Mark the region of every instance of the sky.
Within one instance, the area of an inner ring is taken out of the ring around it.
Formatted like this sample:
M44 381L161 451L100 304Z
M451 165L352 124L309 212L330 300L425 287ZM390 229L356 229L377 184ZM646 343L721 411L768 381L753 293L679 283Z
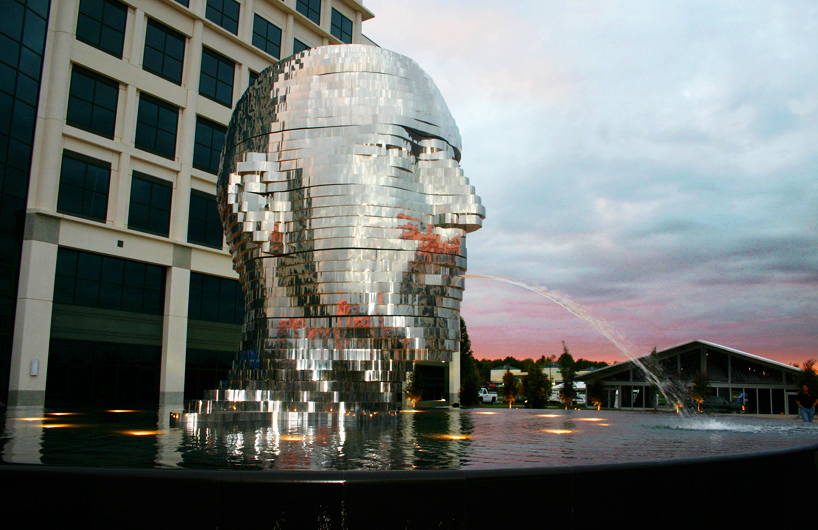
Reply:
M363 32L380 46L411 57L435 80L460 128L463 141L462 167L488 210L483 228L467 238L469 274L495 276L560 293L618 335L632 353L643 354L698 338L789 364L818 356L818 5L814 0L747 1L480 0L364 0L376 17L364 23ZM508 283L469 277L462 306L476 358L559 356L564 340L574 358L621 362L621 352L592 326L541 295Z

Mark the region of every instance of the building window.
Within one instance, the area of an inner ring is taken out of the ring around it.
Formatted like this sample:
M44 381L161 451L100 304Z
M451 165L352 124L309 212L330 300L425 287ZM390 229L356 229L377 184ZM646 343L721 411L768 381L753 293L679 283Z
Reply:
M46 391L46 403L53 404L69 403L74 404L79 403L120 408L127 408L135 405L154 406L158 403L161 366L161 346L52 338L49 346Z
M94 73L79 66L73 65L66 120L68 124L100 135L113 140L115 127L119 86L117 82Z
M201 95L209 98L228 107L232 106L232 98L233 82L235 67L235 63L229 59L217 53L205 48L203 49L199 91Z
M206 391L219 388L221 381L228 379L235 353L231 351L224 351L188 348L186 352L184 387L184 400L201 399Z
M206 18L234 34L237 35L239 15L239 3L234 0L207 0L206 13Z
M343 42L348 44L352 44L352 21L335 9L332 9L331 26L331 34Z
M223 240L223 230L218 210L217 203L215 196L194 190L191 193L189 213L189 219L188 242L221 249Z
M220 156L225 140L226 128L212 121L197 116L193 163L194 167L201 170L216 174L219 169Z
M178 115L178 108L146 94L142 93L140 97L137 119L135 144L137 148L171 159L175 157L176 138Z
M167 237L169 232L172 190L171 183L134 171L132 179L128 223L128 228Z
M58 212L70 214L104 222L106 220L111 164L69 151L64 151L63 155L59 187L57 208Z
M251 70L249 70L249 77L248 88L254 84L258 78L259 77L259 73L257 73Z
M41 72L48 25L49 2L19 1L1 3L3 13L0 22L0 316L0 348L4 373L0 380L0 388L7 388L8 363L11 358L11 339L14 330L18 283L32 155L41 81Z
M282 32L278 27L256 14L254 20L254 25L252 41L253 45L266 52L274 57L279 58Z
M177 3L185 7L188 7L189 9L189 0L175 0Z
M54 302L58 303L159 315L164 314L164 272L163 267L60 247L58 251L54 293Z
M127 7L123 4L116 0L81 0L78 17L76 35L77 39L121 59L122 55L127 16Z
M308 18L316 24L320 25L320 20L321 0L297 0L296 5L297 11Z
M310 49L310 46L297 39L294 39L293 53L296 54L306 50Z
M192 319L233 324L242 324L244 315L244 302L243 295L239 281L191 272L190 277L190 286L188 318Z
M181 86L185 47L185 36L149 18L146 33L143 62L143 69Z

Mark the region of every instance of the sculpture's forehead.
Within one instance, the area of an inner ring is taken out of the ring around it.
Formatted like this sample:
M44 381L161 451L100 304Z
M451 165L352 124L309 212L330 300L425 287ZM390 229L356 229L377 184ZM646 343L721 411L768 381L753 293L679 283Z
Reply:
M373 46L345 45L313 48L266 69L240 100L233 114L226 141L227 153L232 150L243 151L239 145L251 138L266 134L284 131L384 124L405 128L421 136L442 138L459 151L460 147L459 131L439 91L429 76L412 59Z

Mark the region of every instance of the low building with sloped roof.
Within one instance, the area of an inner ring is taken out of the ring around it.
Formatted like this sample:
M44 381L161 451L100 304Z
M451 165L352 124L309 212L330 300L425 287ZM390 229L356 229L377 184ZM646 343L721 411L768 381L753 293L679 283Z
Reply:
M796 382L801 370L792 366L725 346L702 340L693 340L656 351L656 358L651 361L651 354L606 367L578 376L576 380L588 383L598 379L604 384L602 406L606 408L627 409L643 409L674 408L676 404L669 401L645 376L644 370L640 365L653 362L662 381L684 385L689 383L697 372L707 372L710 381L708 393L742 405L746 413L771 414L796 414L798 409L794 399L798 391Z

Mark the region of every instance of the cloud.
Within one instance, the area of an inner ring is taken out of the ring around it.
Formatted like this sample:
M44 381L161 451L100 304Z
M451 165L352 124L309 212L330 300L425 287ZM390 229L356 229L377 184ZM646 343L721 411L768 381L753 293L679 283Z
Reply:
M818 70L810 66L818 63L818 4L807 1L737 2L566 1L497 3L486 0L456 1L412 0L409 4L368 0L377 18L363 26L365 33L384 46L413 57L437 81L461 129L464 142L463 167L488 208L484 228L468 237L470 271L556 287L611 321L644 346L666 346L696 337L766 356L818 354L818 289L818 152ZM581 357L616 355L599 338L553 308L536 310L512 290L470 281L464 308L476 352L535 351L538 333L559 344L561 333L577 343Z

